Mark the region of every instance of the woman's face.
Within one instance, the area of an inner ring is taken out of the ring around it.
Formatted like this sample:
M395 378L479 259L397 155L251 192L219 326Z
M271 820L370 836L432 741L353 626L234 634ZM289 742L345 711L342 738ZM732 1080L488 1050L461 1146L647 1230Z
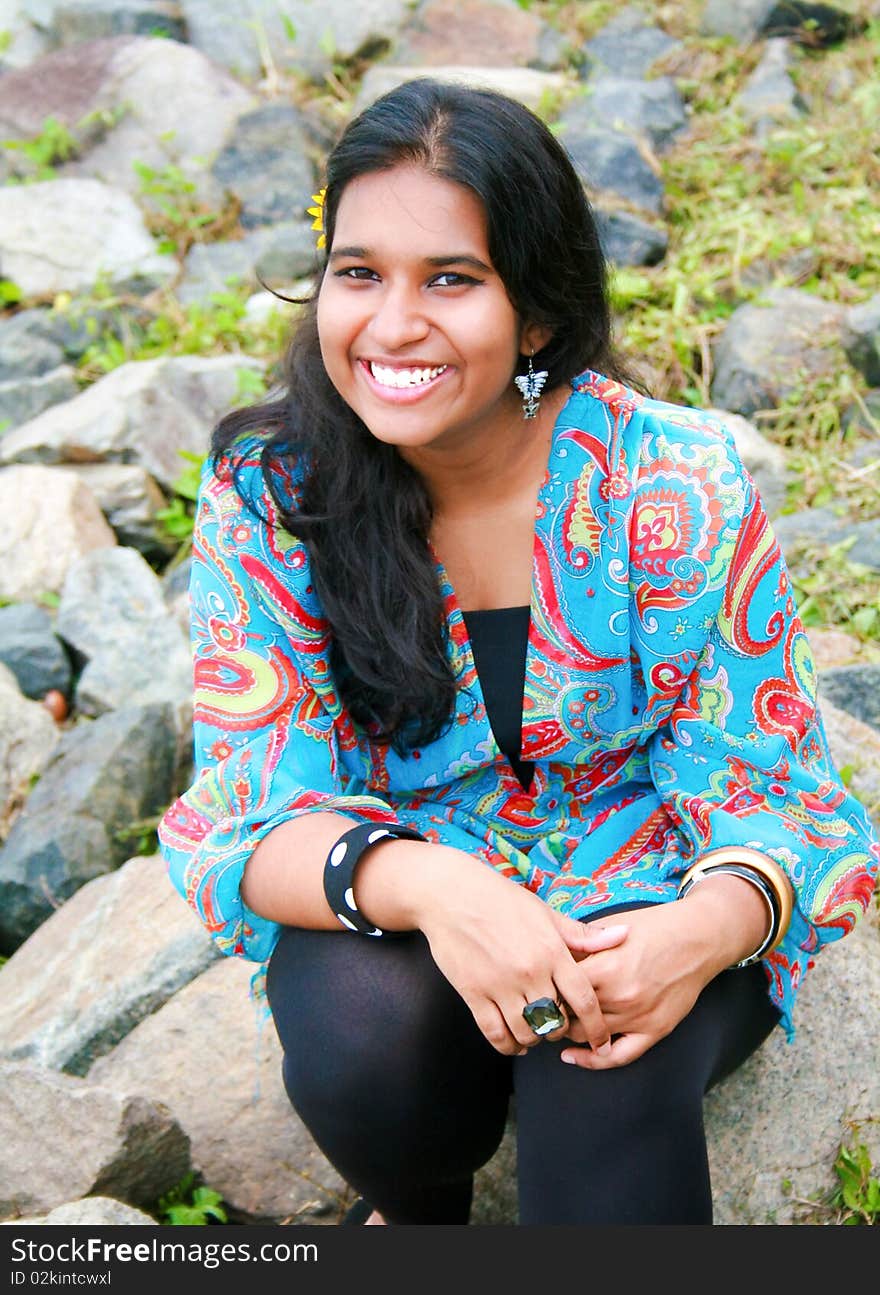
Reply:
M328 265L319 293L317 319L324 366L337 391L378 439L403 449L463 445L475 435L520 417L520 398L512 380L520 353L539 349L549 337L543 330L523 328L489 256L485 214L479 199L467 188L409 165L362 176L347 185L340 200Z

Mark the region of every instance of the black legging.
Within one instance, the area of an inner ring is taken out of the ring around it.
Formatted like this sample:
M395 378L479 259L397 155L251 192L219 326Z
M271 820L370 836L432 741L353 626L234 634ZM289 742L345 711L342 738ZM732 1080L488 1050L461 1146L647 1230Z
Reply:
M520 1224L711 1224L712 1206L703 1122L703 1097L708 1088L740 1065L764 1040L780 1017L768 997L761 966L722 973L706 987L688 1017L672 1032L630 1065L606 1071L588 1071L559 1061L560 1045L544 1041L516 1059L496 1052L480 1033L466 1004L439 971L420 932L384 941L341 932L285 928L268 965L268 996L284 1054L283 1077L290 1100L315 1141L339 1174L393 1224L467 1224L475 1171L492 1157L503 1137L511 1092L515 1097Z

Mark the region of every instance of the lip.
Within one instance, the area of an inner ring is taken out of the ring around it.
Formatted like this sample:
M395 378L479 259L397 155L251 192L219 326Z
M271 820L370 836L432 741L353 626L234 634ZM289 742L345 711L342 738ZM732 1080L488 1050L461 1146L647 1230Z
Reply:
M410 405L424 399L439 386L453 370L449 365L436 377L418 385L404 388L386 387L375 380L370 367L372 363L385 367L398 370L418 368L439 368L437 362L423 362L410 360L405 363L384 361L372 356L370 359L358 359L358 366L371 392L386 403Z

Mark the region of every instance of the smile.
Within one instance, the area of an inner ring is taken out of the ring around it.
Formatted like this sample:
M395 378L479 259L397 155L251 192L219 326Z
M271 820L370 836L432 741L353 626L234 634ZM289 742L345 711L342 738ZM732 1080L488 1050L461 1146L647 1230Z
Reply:
M436 367L412 367L394 368L367 361L365 365L374 381L381 386L396 389L405 389L424 386L432 382L445 372L448 366L444 364Z

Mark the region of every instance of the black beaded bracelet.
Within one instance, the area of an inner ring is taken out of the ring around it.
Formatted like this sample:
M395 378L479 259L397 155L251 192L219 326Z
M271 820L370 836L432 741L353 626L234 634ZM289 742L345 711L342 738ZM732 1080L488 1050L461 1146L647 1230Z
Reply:
M425 841L425 837L413 829L393 824L362 823L348 830L340 836L331 849L324 866L323 879L324 892L329 906L342 924L350 930L364 935L382 936L408 933L386 932L367 921L357 908L353 890L354 871L359 861L371 846L386 838L395 838Z

